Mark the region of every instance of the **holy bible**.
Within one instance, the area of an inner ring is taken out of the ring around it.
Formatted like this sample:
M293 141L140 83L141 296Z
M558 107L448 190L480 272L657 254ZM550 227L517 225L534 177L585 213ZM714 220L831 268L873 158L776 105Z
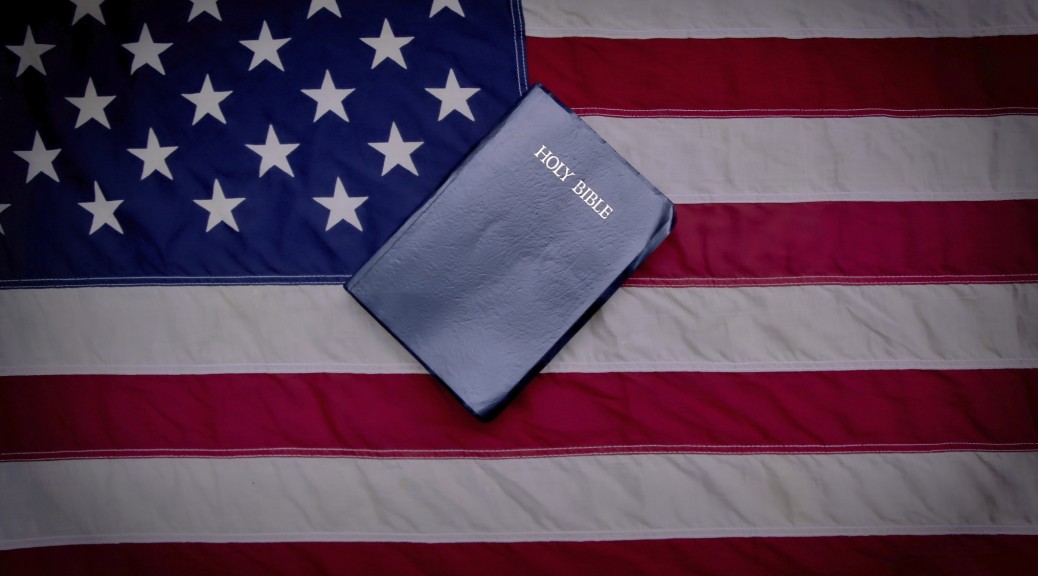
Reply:
M674 223L674 206L623 159L582 120L538 85L533 87L506 118L458 166L439 188L346 284L347 291L479 419L491 420L551 359L669 233Z

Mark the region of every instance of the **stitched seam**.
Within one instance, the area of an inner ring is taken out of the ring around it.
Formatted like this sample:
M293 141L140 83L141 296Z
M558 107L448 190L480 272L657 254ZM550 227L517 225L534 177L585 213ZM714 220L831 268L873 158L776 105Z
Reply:
M347 278L353 276L348 274L343 275L323 274L291 275L239 275L217 276L127 276L64 278L18 279L1 280L4 282L17 282L21 283L32 282L54 281L58 282L65 281L71 282L78 281L107 280L147 280L159 278L172 279L218 279L222 278L233 279L263 279L272 278L276 279L285 278L326 278L330 279Z
M509 0L510 8L510 15L512 23L513 33L513 46L515 54L515 61L517 76L517 83L519 95L523 95L522 76L519 61L519 53L520 49L519 44L519 37L517 29L515 16L516 12L516 8L513 0Z
M883 32L892 33L897 32L914 34L922 32L946 33L953 32L990 32L994 35L999 35L999 32L1011 30L1038 30L1038 25L1000 25L996 26L966 27L924 27L918 28L908 27L886 28L817 28L739 27L705 28L632 28L566 27L550 27L546 26L527 28L528 35L537 36L534 32L550 32L555 35L549 37L562 37L573 36L572 32L592 31L596 32L649 34L700 33L712 33L750 31L759 31L776 33L783 32L823 33L842 32Z
M698 116L688 116L688 118L702 118L706 119L731 118L823 118L831 119L844 118L878 117L904 119L919 118L960 117L976 118L997 117L1010 115L1023 116L1031 116L1038 115L1038 108L1027 111L983 114L977 113L947 113L917 114L910 116L901 116L889 114L859 114L855 115L849 114L840 115L836 114L828 114L823 116L806 114L789 114L779 110L772 110L767 114L714 114ZM664 114L632 114L628 115L596 112L592 110L578 110L577 113L582 116L590 116L631 119L663 119L675 117Z
M232 454L217 456L179 455L142 456L136 457L106 456L86 456L63 458L34 458L33 461L111 460L148 459L238 459L310 457L311 458L368 460L395 460L434 461L467 459L476 460L522 460L564 457L569 458L626 455L672 455L749 456L764 455L787 456L797 455L802 453L783 451L713 451L700 453L679 451L633 452L596 452L584 454L579 453L562 456L546 454L534 454L519 456L470 456L463 458L457 457L407 456L376 456L354 455L349 456L316 454L303 456L295 455L246 455ZM912 450L879 450L863 452L849 452L832 451L823 453L832 455L887 454L937 454L961 452L982 453L1027 453L1038 454L1037 450L1023 449L980 449L968 450L950 448L946 449ZM819 454L819 452L804 452L803 455Z
M670 371L660 368L679 369L686 372L735 372L743 370L725 370L739 368L750 372L765 371L771 367L796 367L808 371L828 371L830 366L836 369L852 369L856 367L879 369L890 366L905 366L918 369L939 369L953 367L980 369L991 368L1038 368L1038 356L1022 358L907 360L833 360L718 362L657 361L565 362L546 373L581 372L580 368L595 368L585 371L590 373ZM126 374L125 369L144 374L166 373L177 368L204 368L211 371L174 372L174 375L194 375L238 373L245 367L255 374L260 367L264 371L289 368L297 370L289 373L339 373L330 371L335 368L349 374L361 370L363 374L425 374L414 370L418 364L314 363L256 363L214 364L186 363L182 364L135 364L105 365L103 374ZM66 374L97 373L98 366L86 365L60 365L26 366L12 365L0 369L0 377L59 373Z
M640 284L635 280L623 286L631 288L645 288L650 287L669 288L748 287L783 287L806 286L890 286L913 285L934 285L939 283L924 281L915 281L859 282L848 281L844 282L833 280L833 281L753 283L740 283L736 282L726 283L722 281L712 282L698 282L650 283ZM992 280L971 282L963 281L957 282L953 281L945 282L945 284L983 284L998 285L1023 283L1017 280Z
M389 448L324 447L214 448L107 448L4 452L0 453L0 457L24 455L69 454L102 452L106 453L129 452L208 452L212 453L281 451L288 452L344 452L391 453L512 453L623 449L665 449L669 450L692 449L778 449L789 448L812 449L882 447L888 448L921 446L934 447L969 446L1038 447L1038 441L1028 442L1000 442L946 441L934 442L810 444L624 444L515 448L474 448L470 449L448 448L429 448L423 449Z
M1001 277L1038 277L1038 273L1023 273L1019 274L969 274L929 275L818 275L796 276L770 276L748 277L638 277L635 279L656 280L684 279L691 280L748 280L771 279L798 279L821 278L960 278L967 277L978 278Z
M1002 110L1036 110L1038 107L1030 106L965 107L943 108L894 108L872 107L846 108L711 108L639 108L614 107L581 106L573 108L576 110L591 109L608 111L637 112L673 111L684 112L767 112L777 110L814 112L824 112L833 111L837 112L864 111L873 111L871 110L898 112L931 111L979 111Z

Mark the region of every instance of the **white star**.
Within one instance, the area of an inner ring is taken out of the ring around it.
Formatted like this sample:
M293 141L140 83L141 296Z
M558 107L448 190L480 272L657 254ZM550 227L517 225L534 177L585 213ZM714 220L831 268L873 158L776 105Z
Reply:
M268 61L279 69L285 71L277 51L285 44L290 41L290 38L276 39L272 38L269 28L264 20L261 30L259 38L255 40L244 40L239 42L248 48L253 51L253 56L249 69L252 70L257 66L264 61Z
M95 200L92 202L80 202L79 205L90 212L93 216L90 232L91 235L105 225L108 225L122 235L123 231L114 213L123 200L106 200L96 180L94 184L95 194Z
M386 175L394 166L400 166L418 176L418 172L410 156L414 151L424 143L423 141L404 142L395 124L392 123L388 142L377 142L368 144L385 155L382 176Z
M356 209L366 201L368 197L349 197L341 180L337 177L333 197L317 197L313 199L329 210L329 214L326 227L326 232L341 221L346 221L358 230L363 231L361 223L356 213Z
M317 107L314 118L314 123L327 112L331 112L348 122L349 120L344 109L342 100L355 90L348 88L339 89L335 87L329 71L327 69L320 89L304 89L301 91L317 102Z
M322 9L326 9L341 18L341 13L336 0L311 0L307 18L308 19Z
M467 101L471 97L480 90L477 88L463 88L459 86L453 69L450 69L444 88L427 88L426 90L441 101L438 120L442 120L451 112L456 111L471 120L475 120Z
M464 17L464 13L460 4L460 0L433 0L430 14L430 18L441 11L442 9L447 8Z
M26 180L26 184L39 174L43 173L52 178L56 182L60 181L58 177L53 165L54 160L62 149L55 149L47 150L44 146L42 139L38 131L35 134L34 144L31 150L21 151L14 151L14 153L29 163Z
M177 146L168 146L164 147L160 145L153 129L149 128L147 144L145 148L132 149L128 149L129 152L141 159L144 163L142 171L141 180L156 171L164 175L172 181L173 177L166 163L166 158L178 148Z
M380 36L376 38L372 37L359 38L364 42L376 50L371 69L373 69L379 64L387 58L391 59L406 69L407 67L402 54L401 48L412 41L413 37L395 37L387 19L385 19L383 25Z
M193 201L209 212L209 216L207 224L206 232L210 231L221 222L225 223L237 232L239 229L232 213L233 209L246 199L244 198L226 198L218 181L214 180L212 199L206 200L195 200Z
M218 0L190 0L193 5L190 13L188 17L188 23L196 17L203 13L207 13L222 22L222 19L217 4Z
M275 167L279 168L290 176L294 177L294 174L288 161L287 156L298 147L298 144L282 144L278 139L272 125L269 125L265 144L247 144L246 146L254 152L261 156L261 164L259 170L259 176L263 176L270 168Z
M16 73L16 77L21 75L27 68L31 67L37 69L41 74L46 75L41 56L46 52L54 47L54 45L36 43L32 33L31 28L27 27L27 31L23 45L18 46L12 45L6 46L20 58L18 69Z
M10 207L10 204L0 204L0 213L1 213L5 210ZM4 231L2 225L2 223L0 223L0 235L4 235Z
M79 109L77 120L75 127L78 128L90 120L94 120L110 130L110 125L105 113L104 108L114 100L116 96L98 96L92 78L89 78L83 97L66 97L67 100Z
M197 124L205 115L210 115L222 123L227 124L219 104L233 91L214 91L211 82L209 75L207 73L200 91L201 92L184 94L181 95L196 105L196 108L192 125Z
M145 24L137 42L128 43L121 45L134 54L131 70L131 74L140 68L145 65L149 65L163 75L165 74L160 58L160 54L172 46L172 43L158 43L154 42L150 34L147 24Z
M83 16L90 15L102 24L106 24L100 6L105 0L70 0L77 6L73 17L72 24L76 24Z

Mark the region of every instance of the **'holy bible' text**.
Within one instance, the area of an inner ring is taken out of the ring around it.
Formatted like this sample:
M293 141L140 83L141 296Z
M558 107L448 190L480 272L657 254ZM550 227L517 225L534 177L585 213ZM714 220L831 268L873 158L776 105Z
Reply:
M607 203L583 180L577 177L570 190L604 220L613 212L613 207ZM535 155L559 180L565 183L575 174L563 161L543 144Z

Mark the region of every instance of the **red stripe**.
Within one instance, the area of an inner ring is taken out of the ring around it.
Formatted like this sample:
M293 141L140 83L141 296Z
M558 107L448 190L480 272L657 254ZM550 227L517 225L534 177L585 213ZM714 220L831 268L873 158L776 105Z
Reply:
M677 39L527 38L530 81L542 83L577 112L586 115L689 117L728 116L933 116L1038 113L1038 75L1033 74L1033 56L1038 53L1038 36L997 36L965 38L801 39L763 38L741 39Z
M990 202L833 202L786 204L703 204L678 206L676 229L627 284L631 286L764 286L810 284L913 284L1038 282L1038 200Z
M744 538L567 543L563 542L423 544L400 543L140 544L73 546L0 552L0 572L7 574L74 574L202 576L235 574L264 575L336 575L341 574L456 575L496 573L503 576L537 574L594 574L598 575L669 574L782 575L838 574L848 576L953 574L960 575L1031 575L1038 560L1038 537L1016 536L888 536L880 537Z
M0 450L6 460L186 455L219 457L281 455L376 457L495 457L622 453L794 453L981 450L1038 450L1038 370L981 370L937 372L913 371L741 374L707 373L543 374L492 424L482 424L467 416L459 405L426 375L265 375L8 377L0 380L0 406L7 407L0 422Z

